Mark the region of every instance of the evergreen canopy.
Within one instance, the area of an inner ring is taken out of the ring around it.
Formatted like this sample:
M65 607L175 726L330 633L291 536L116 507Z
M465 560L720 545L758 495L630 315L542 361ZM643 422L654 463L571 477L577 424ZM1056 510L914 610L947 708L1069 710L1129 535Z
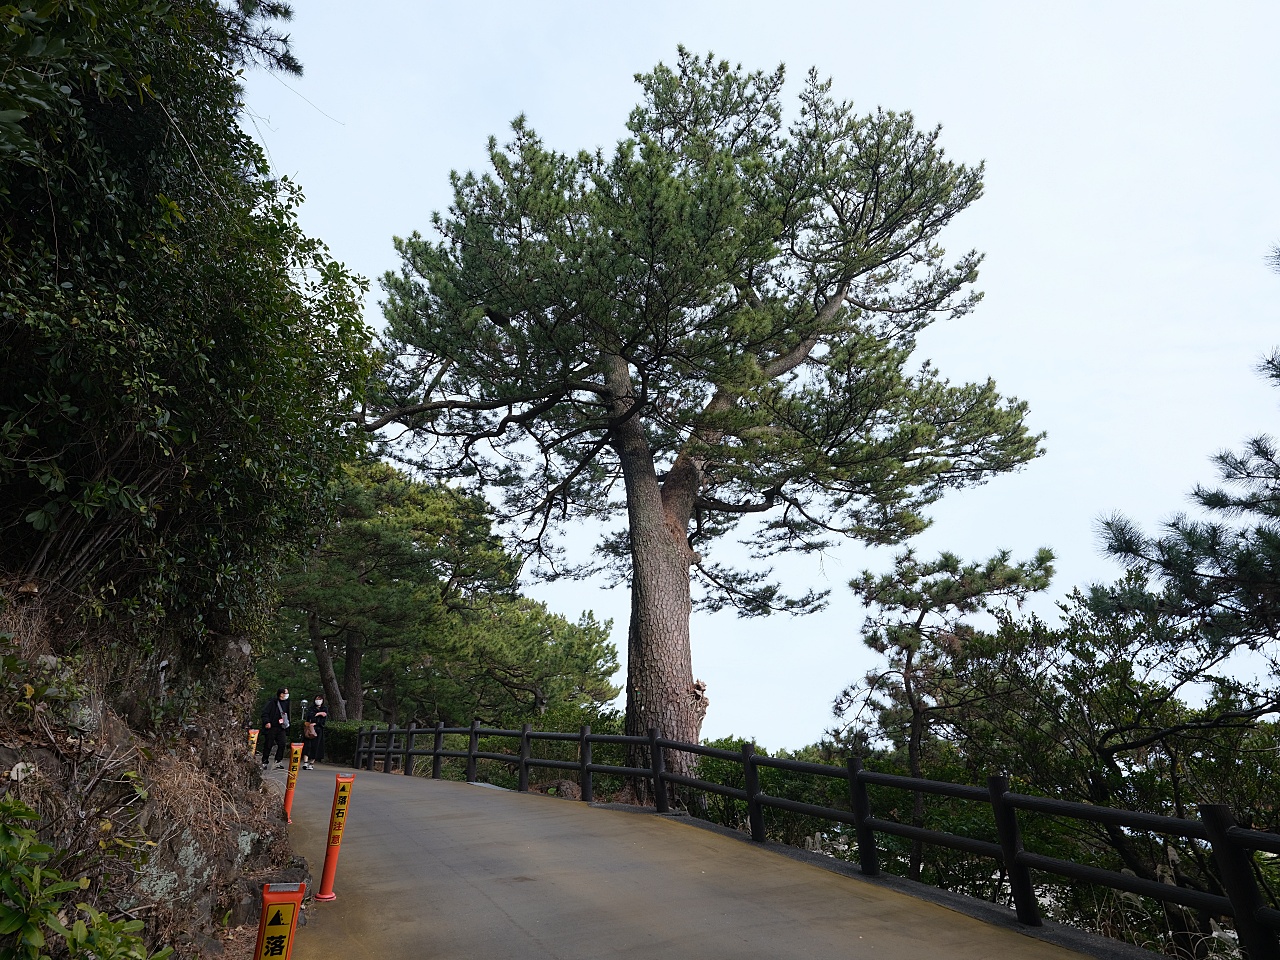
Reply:
M645 94L614 153L563 154L547 149L522 117L506 147L490 142L491 173L454 175L455 205L435 222L441 241L397 240L404 267L386 278L388 328L397 356L379 425L401 419L423 432L435 466L507 486L510 508L539 534L558 518L607 515L623 506L615 485L625 467L616 449L618 427L637 425L658 475L674 487L681 469L695 468L698 482L688 505L691 543L706 543L744 514L769 512L770 522L751 533L761 554L783 547L819 548L830 531L879 542L898 540L926 525L919 510L951 487L972 483L1034 457L1037 441L1024 428L1025 404L1001 401L992 383L951 385L929 364L907 369L918 333L933 320L965 314L979 298L970 288L980 257L972 251L949 263L937 243L940 230L981 194L980 170L950 162L937 145L938 131L917 131L910 115L881 111L860 118L811 72L801 95L799 117L785 130L780 97L784 72L750 73L682 51L677 64L637 78ZM769 593L739 594L749 611ZM708 582L726 582L700 558Z
M422 464L505 489L508 515L523 521L526 544L554 563L545 535L564 519L628 517L625 530L610 529L596 559L619 558L633 589L628 724L644 712L674 733L695 737L699 704L687 653L691 571L706 589L699 599L713 607L729 602L748 614L815 607L822 593L786 599L764 570L736 571L711 562L707 546L749 516L744 540L758 559L783 549L816 550L836 534L874 542L895 542L925 527L923 509L949 489L974 484L1036 456L1038 439L1025 429L1025 404L1002 399L992 382L952 385L927 362L912 366L917 334L936 319L965 315L975 303L976 252L949 261L938 241L945 226L981 194L981 169L951 162L938 145L938 130L918 131L910 115L881 110L860 117L812 72L802 88L797 115L786 124L781 99L784 72L754 73L681 50L677 64L636 77L644 94L614 152L565 154L547 149L522 117L505 147L489 142L490 172L453 176L454 203L434 224L440 240L399 239L402 270L386 277L389 364L385 393L364 418L368 429L404 423L422 440Z

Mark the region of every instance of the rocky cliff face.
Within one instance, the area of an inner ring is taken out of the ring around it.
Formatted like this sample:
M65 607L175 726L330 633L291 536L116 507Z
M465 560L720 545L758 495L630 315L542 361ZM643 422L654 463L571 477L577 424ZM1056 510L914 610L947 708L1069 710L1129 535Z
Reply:
M246 640L206 635L197 650L179 648L142 650L131 642L127 625L91 626L66 621L52 606L35 598L19 599L16 593L0 594L0 792L37 811L39 839L56 849L49 865L66 879L82 881L85 889L74 896L115 917L143 919L148 944L173 946L178 957L236 956L252 946L252 936L234 928L256 922L261 883L309 881L305 864L292 858L279 796L263 780L248 747L244 722L254 714L252 665Z

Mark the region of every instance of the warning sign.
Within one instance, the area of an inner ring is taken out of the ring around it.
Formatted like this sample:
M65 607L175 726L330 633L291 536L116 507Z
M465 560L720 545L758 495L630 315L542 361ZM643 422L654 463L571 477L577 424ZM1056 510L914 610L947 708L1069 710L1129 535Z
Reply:
M299 885L268 885L264 887L262 909L258 935L257 960L289 960L292 944L305 887Z
M331 815L331 822L328 842L329 846L337 846L341 843L352 785L352 780L339 777L337 784L334 805Z
M336 776L335 791L328 837L328 843L320 888L315 900L322 902L336 900L336 895L333 891L334 878L342 835L347 817L352 786L355 774L343 775Z
M287 775L286 785L286 789L291 789L295 786L301 765L301 756L304 744L298 743L294 743L290 745L290 762Z
M268 907L268 919L259 960L268 960L268 958L285 957L289 955L289 942L294 929L295 905L291 903L273 904Z

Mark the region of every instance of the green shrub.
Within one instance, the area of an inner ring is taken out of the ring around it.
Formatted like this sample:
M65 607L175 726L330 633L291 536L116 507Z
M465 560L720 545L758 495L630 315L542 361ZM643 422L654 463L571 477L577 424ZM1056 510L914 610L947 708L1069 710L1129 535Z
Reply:
M820 848L838 857L849 858L852 845L852 830L838 822L770 807L762 811L767 839L794 846L809 846L815 838ZM760 790L767 795L842 810L849 809L847 781L838 777L824 777L787 771L760 764L757 768ZM748 830L747 804L743 801L713 793L689 790L685 792L685 802L693 815L738 830ZM746 787L741 761L699 756L696 775L701 779L737 789ZM777 751L777 758L837 765L813 745L794 751ZM707 742L704 746L739 752L746 740L732 736ZM757 756L772 756L765 748L757 747Z
M38 822L37 812L11 796L0 796L0 956L17 960L47 960L51 955L50 937L62 938L69 960L164 960L173 950L167 947L151 955L137 933L144 926L140 920L114 921L87 903L67 904L66 895L87 888L88 879L62 880L58 872L45 866L59 851L39 841L32 824Z
M0 714L21 726L27 726L39 710L53 710L58 717L63 717L84 694L85 689L76 679L70 666L65 660L46 654L29 661L24 659L12 634L0 632L0 676L5 677L5 683L0 685Z
M366 721L336 721L330 720L325 727L325 762L333 764L351 766L354 762L357 734L359 730L375 726L385 730L386 724L373 725Z

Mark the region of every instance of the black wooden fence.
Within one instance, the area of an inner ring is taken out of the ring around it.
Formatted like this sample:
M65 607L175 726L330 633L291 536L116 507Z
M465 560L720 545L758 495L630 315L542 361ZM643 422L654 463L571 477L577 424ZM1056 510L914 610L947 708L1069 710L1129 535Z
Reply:
M764 808L773 808L854 826L861 872L874 876L880 872L876 833L881 833L951 848L997 861L1008 875L1018 921L1037 927L1042 921L1030 871L1035 870L1232 918L1248 960L1280 960L1280 911L1267 905L1256 880L1252 862L1254 851L1280 855L1280 835L1240 828L1226 805L1200 805L1200 820L1182 819L1013 793L1006 775L990 777L986 788L866 771L855 757L843 767L761 756L747 743L739 752L667 740L651 727L647 737L592 734L588 725L576 733L534 731L527 723L521 731L483 728L476 722L469 727L361 729L357 736L354 767L391 773L397 760L403 774L414 776L417 758L431 757L433 778L440 779L443 758L465 759L467 782L475 782L478 759L497 761L518 768L519 791L529 790L529 769L539 767L577 772L583 801L594 802L593 773L650 780L658 813L669 812L668 785L681 785L745 802L752 840L765 841ZM1212 849L1224 896L1036 854L1023 848L1018 819L1019 809L1200 841ZM999 843L914 826L873 816L867 789L868 784L989 804L994 815ZM849 798L849 810L819 806L760 792L759 767L845 780ZM664 770L664 749L742 763L744 788L736 788ZM647 768L593 763L592 744L621 744L645 747L651 762ZM531 746L534 740L575 742L578 748L577 761L533 758ZM480 737L518 740L517 752L501 753L479 751ZM444 750L445 735L469 735L467 750ZM417 745L424 738L431 746Z

